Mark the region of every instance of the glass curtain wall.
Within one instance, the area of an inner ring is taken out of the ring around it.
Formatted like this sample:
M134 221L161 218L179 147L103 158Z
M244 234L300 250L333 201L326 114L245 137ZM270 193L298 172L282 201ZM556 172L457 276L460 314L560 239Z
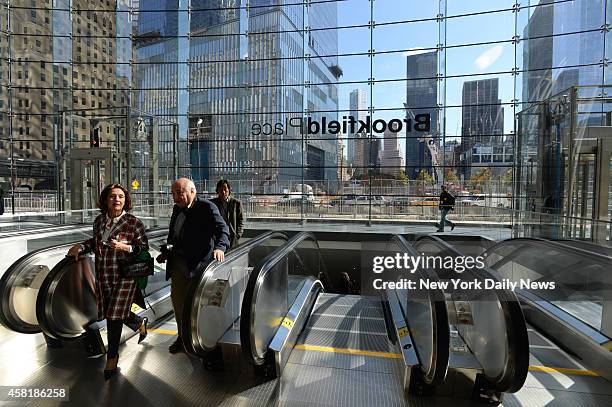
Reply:
M82 0L0 0L0 182L5 198L27 196L42 202L56 194L64 182L62 165L72 148L90 148L96 136L100 147L118 148L130 168L123 182L155 185L145 193L166 194L173 177L193 177L200 192L211 195L219 178L231 181L233 194L243 200L249 217L294 219L325 218L432 220L438 217L437 196L443 183L457 196L456 216L464 220L511 223L514 203L528 198L516 195L515 158L518 113L572 86L610 84L609 2L601 0L474 1L358 0L128 0L89 2ZM137 175L154 165L156 175ZM533 161L528 165L531 176L539 170ZM155 127L155 143L145 138ZM525 137L538 138L537 132L526 132Z

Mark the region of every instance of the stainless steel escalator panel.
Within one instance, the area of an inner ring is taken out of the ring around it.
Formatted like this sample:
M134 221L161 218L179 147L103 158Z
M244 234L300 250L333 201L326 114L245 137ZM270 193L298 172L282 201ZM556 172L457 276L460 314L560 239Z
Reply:
M528 369L528 338L525 319L518 299L512 291L500 289L446 291L455 298L470 302L473 324L460 324L455 327L482 367L485 378L500 392L516 392L521 388L526 378ZM462 254L447 243L434 236L424 236L415 241L415 248L425 255L450 256L462 256ZM498 280L492 269L483 269L466 269L462 274L452 273L445 269L436 270L442 279L459 278L469 281L477 280L482 281L486 278Z
M326 271L316 237L311 232L301 232L290 239L287 243L271 253L256 266L250 276L242 306L240 324L242 351L244 356L249 363L256 365L262 365L269 351L269 347L288 313L290 305L289 297L294 295L289 291L289 273L296 276L317 276L322 273L326 277Z
M93 256L82 256L76 261L67 257L52 269L41 288L42 295L38 296L36 307L37 315L42 331L47 335L56 339L71 339L81 336L85 331L86 326L97 319L97 311L95 285L95 270Z
M36 303L36 315L41 330L48 336L61 340L68 340L78 338L85 334L87 325L97 320L97 313L95 284L96 274L93 254L81 255L77 261L72 258L65 258L69 246L52 249L61 252L64 258L54 266L45 278L40 288ZM145 298L170 285L165 279L165 270L163 266L155 265L155 274L149 277L149 282L145 291ZM159 255L159 247L165 239L167 231L163 230L149 231L149 251L152 257Z
M257 297L257 310L252 319L252 327L253 349L256 357L263 359L268 350L268 346L278 329L281 320L287 312L289 306L288 301L288 271L289 263L287 257L276 263L271 271L275 274L275 278L261 278L258 286Z
M191 286L186 296L182 324L179 331L187 352L194 355L202 355L216 348L219 341L228 330L233 327L240 315L243 297L249 276L254 265L289 239L285 234L278 232L268 232L254 238L227 254L224 262L213 262L207 265L198 278Z
M450 360L450 338L449 319L443 290L439 288L435 289L421 288L418 283L414 289L396 289L390 294L396 297L402 315L393 317L404 321L410 339L418 358L425 383L430 384L440 384L445 380ZM402 278L409 278L415 281L440 281L434 270L423 267L414 269L414 273L407 274L403 271L394 269L388 271L390 281L397 281ZM420 255L414 247L401 236L394 236L388 244L386 251L390 254L404 252L416 258ZM402 327L397 325L396 330Z
M50 249L45 249L30 253L17 260L6 272L0 280L0 296L1 300L0 317L0 322L11 330L22 333L36 333L41 332L36 314L36 300L43 282L53 267L64 258L70 244Z

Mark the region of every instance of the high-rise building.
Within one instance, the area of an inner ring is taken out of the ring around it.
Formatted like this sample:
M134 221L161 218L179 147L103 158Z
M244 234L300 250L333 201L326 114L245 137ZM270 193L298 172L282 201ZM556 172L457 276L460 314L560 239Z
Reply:
M388 129L384 133L384 142L383 140L384 149L382 154L381 167L381 172L388 175L397 176L404 167L404 160L401 154L398 138L398 133L392 132Z
M416 114L430 114L430 133L436 143L439 136L438 103L438 56L436 51L428 52L416 50L408 52L407 59L406 118L413 119ZM432 173L432 159L427 145L418 138L424 135L412 132L407 134L406 141L406 175L413 180L423 170Z
M354 117L357 120L365 120L368 114L367 110L366 93L360 89L355 89L350 93L349 106L349 115ZM347 147L347 160L355 166L357 162L356 148L355 147L358 142L355 138L360 137L356 134L348 134Z
M597 85L612 82L603 75L603 71L599 65L604 36L599 35L597 31L601 26L601 11L604 7L604 0L596 0L585 2L574 2L564 6L551 0L540 0L523 32L523 38L527 39L523 48L523 69L526 71L523 78L522 103L542 101L572 86ZM558 32L570 32L576 34L552 36ZM587 89L582 94L586 96Z
M553 35L553 27L554 7L551 5L544 5L552 2L554 0L541 0L538 7L534 9L528 23L525 27L523 33L523 38L535 38L524 41L523 52L523 69L526 71L523 76L522 99L523 103L536 102L545 99L551 95L552 89L552 65L553 43L554 39Z
M499 82L498 78L464 82L462 94L462 117L460 173L469 176L472 171L471 167L473 163L472 156L474 147L481 147L492 148L503 143L504 118L503 111L499 97Z
M52 8L47 1L41 8L30 9L16 7L10 9L12 35L10 52L12 76L8 75L9 64L1 63L0 78L3 85L10 80L10 91L0 93L0 157L14 157L17 163L14 171L20 174L18 182L39 189L55 188L56 155L54 137L54 124L60 125L60 114L64 112L63 134L57 134L58 142L66 149L90 146L90 136L95 125L100 146L114 145L120 121L91 120L97 110L129 105L129 83L131 76L129 61L131 55L130 26L127 13L94 12L86 0L55 0ZM9 180L8 159L0 161L0 182ZM126 9L124 1L111 0L106 3L105 10ZM6 50L8 36L0 35L0 49ZM2 113L12 111L12 116ZM9 12L4 6L2 12ZM13 136L10 143L9 134Z
M162 81L159 87L170 89L162 92L141 92L138 99L146 111L163 108L162 114L179 115L180 137L188 139L187 148L181 152L181 160L191 166L191 175L197 180L213 180L221 177L289 181L306 177L315 180L337 180L337 138L327 133L306 139L304 146L300 127L285 126L282 133L276 131L277 122L285 125L290 120L308 115L318 121L324 113L328 120L336 120L338 107L337 87L335 83L342 73L337 62L338 33L311 31L306 41L294 29L304 25L302 9L283 7L274 0L250 1L251 8L237 10L244 2L237 0L200 0L190 21L183 18L187 13L171 13L161 20L158 13L141 13L139 20L139 37L144 39L139 51L144 61L184 61L166 66L143 64L142 69L146 71L137 76L142 83L138 88L144 89L154 86L155 81ZM334 27L337 23L337 6L331 2L308 7L309 26ZM275 130L272 134L253 134L252 126L270 124ZM203 133L192 125L210 120L210 129ZM306 54L311 55L305 71L301 58ZM312 85L307 93L304 86L307 81L327 85ZM148 1L141 0L140 7L146 11ZM159 76L159 69L168 72ZM159 96L164 96L164 103L160 103ZM163 39L167 35L179 38Z
M364 133L357 133L355 141L355 164L353 165L354 171L354 175L362 175L372 173L379 173L381 169L381 158L382 152L381 139L377 137L371 137Z

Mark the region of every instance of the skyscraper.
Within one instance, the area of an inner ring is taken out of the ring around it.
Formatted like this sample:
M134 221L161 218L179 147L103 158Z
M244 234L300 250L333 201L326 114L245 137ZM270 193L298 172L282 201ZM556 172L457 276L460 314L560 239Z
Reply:
M604 83L612 83L608 76L604 76L604 69L599 65L604 37L597 32L603 22L601 11L605 8L603 0L594 0L586 2L573 2L566 5L558 4L552 0L540 0L523 32L523 38L528 38L523 49L523 68L525 72L523 81L522 98L524 103L542 101L572 86L597 85ZM552 36L560 32L576 33L571 35ZM584 90L582 94L586 96L588 90Z
M461 165L460 172L468 176L471 172L473 146L490 148L503 144L503 136L504 124L503 110L499 96L499 82L498 78L464 82L462 94L462 119L461 142Z
M192 176L197 180L223 177L288 181L312 177L316 180L337 180L337 138L328 134L303 142L299 127L286 126L283 131L265 135L251 133L253 125L285 123L290 119L303 117L306 111L314 119L319 119L323 111L330 121L336 119L338 106L336 83L341 73L337 60L338 34L316 31L304 34L308 36L305 42L301 32L293 32L296 27L302 27L306 16L311 26L334 27L337 23L337 6L332 3L312 5L305 16L295 8L285 8L275 0L250 1L251 8L235 9L245 5L240 0L200 0L192 9L192 21L182 19L189 14L171 12L165 19L141 14L138 24L154 34L172 29L172 33L161 35L179 36L161 44L157 41L144 44L140 55L146 60L158 59L181 62L162 67L143 65L143 69L162 69L166 71L158 87L170 89L162 92L142 92L139 101L152 110L161 105L170 114L179 114L179 121L181 137L198 134L197 139L188 139L188 151L181 152L181 159L192 166ZM210 122L210 131L203 133L191 126L206 121ZM139 80L161 80L153 73L139 76ZM304 71L301 57L307 54L311 56ZM303 85L308 81L327 85L311 85L309 92ZM162 105L157 98L163 94L167 99ZM145 11L145 1L140 1L141 8ZM143 90L153 85L137 86Z
M384 141L383 143L384 147L381 165L381 173L396 176L399 174L400 170L404 169L404 160L401 154L400 147L398 141L398 133L392 132L388 128L384 133Z
M129 34L128 13L94 12L85 0L57 0L32 10L17 7L9 10L3 3L0 13L10 13L12 28L10 49L7 41L10 36L0 35L0 49L15 62L0 64L0 79L3 84L11 81L7 91L0 92L0 159L0 183L11 178L5 157L13 157L18 167L14 170L28 176L20 177L20 182L34 188L51 189L56 187L55 171L58 158L54 138L54 124L60 124L59 114L66 111L62 134L56 135L63 148L89 147L94 115L109 115L95 112L128 104L130 69L124 56L131 53ZM98 122L98 138L103 147L114 143L116 135L115 126L119 126L121 120ZM106 9L124 9L124 2L112 0L107 3ZM6 15L0 15L0 20L6 21ZM14 113L12 117L3 111ZM12 134L13 144L8 140ZM9 78L9 67L13 74ZM78 114L70 113L79 110Z
M552 67L553 43L554 39L553 35L553 27L554 7L551 5L542 6L551 2L553 0L540 0L540 5L533 10L533 13L523 31L523 38L533 38L524 42L523 51L523 69L527 72L523 73L522 103L535 102L540 101L550 96L552 91Z
M407 59L406 117L413 120L416 114L430 114L431 134L436 142L439 134L438 111L437 107L438 101L438 56L436 51L428 52L416 50L408 52ZM423 168L431 173L432 162L429 150L424 142L419 141L421 134L413 133L407 133L406 144L406 175L413 180Z
M367 113L366 108L367 110L366 93L360 89L355 89L350 93L349 108L350 108L349 115L354 117L357 120L365 120ZM347 142L347 158L355 167L357 164L357 155L355 146L358 142L355 137L360 137L356 134L349 134Z

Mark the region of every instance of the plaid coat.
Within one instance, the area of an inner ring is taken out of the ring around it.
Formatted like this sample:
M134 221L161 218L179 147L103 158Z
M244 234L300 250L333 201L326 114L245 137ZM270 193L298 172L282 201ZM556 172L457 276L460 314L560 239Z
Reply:
M101 214L96 217L93 227L93 237L83 243L87 251L95 251L96 285L98 319L117 320L125 320L129 315L137 288L136 284L133 278L124 279L119 276L119 260L128 257L129 253L117 250L102 244L102 237L105 230L104 226L108 219L105 214ZM132 245L138 246L143 250L148 250L148 240L143 223L133 215L126 213L119 219L108 239L114 239Z

